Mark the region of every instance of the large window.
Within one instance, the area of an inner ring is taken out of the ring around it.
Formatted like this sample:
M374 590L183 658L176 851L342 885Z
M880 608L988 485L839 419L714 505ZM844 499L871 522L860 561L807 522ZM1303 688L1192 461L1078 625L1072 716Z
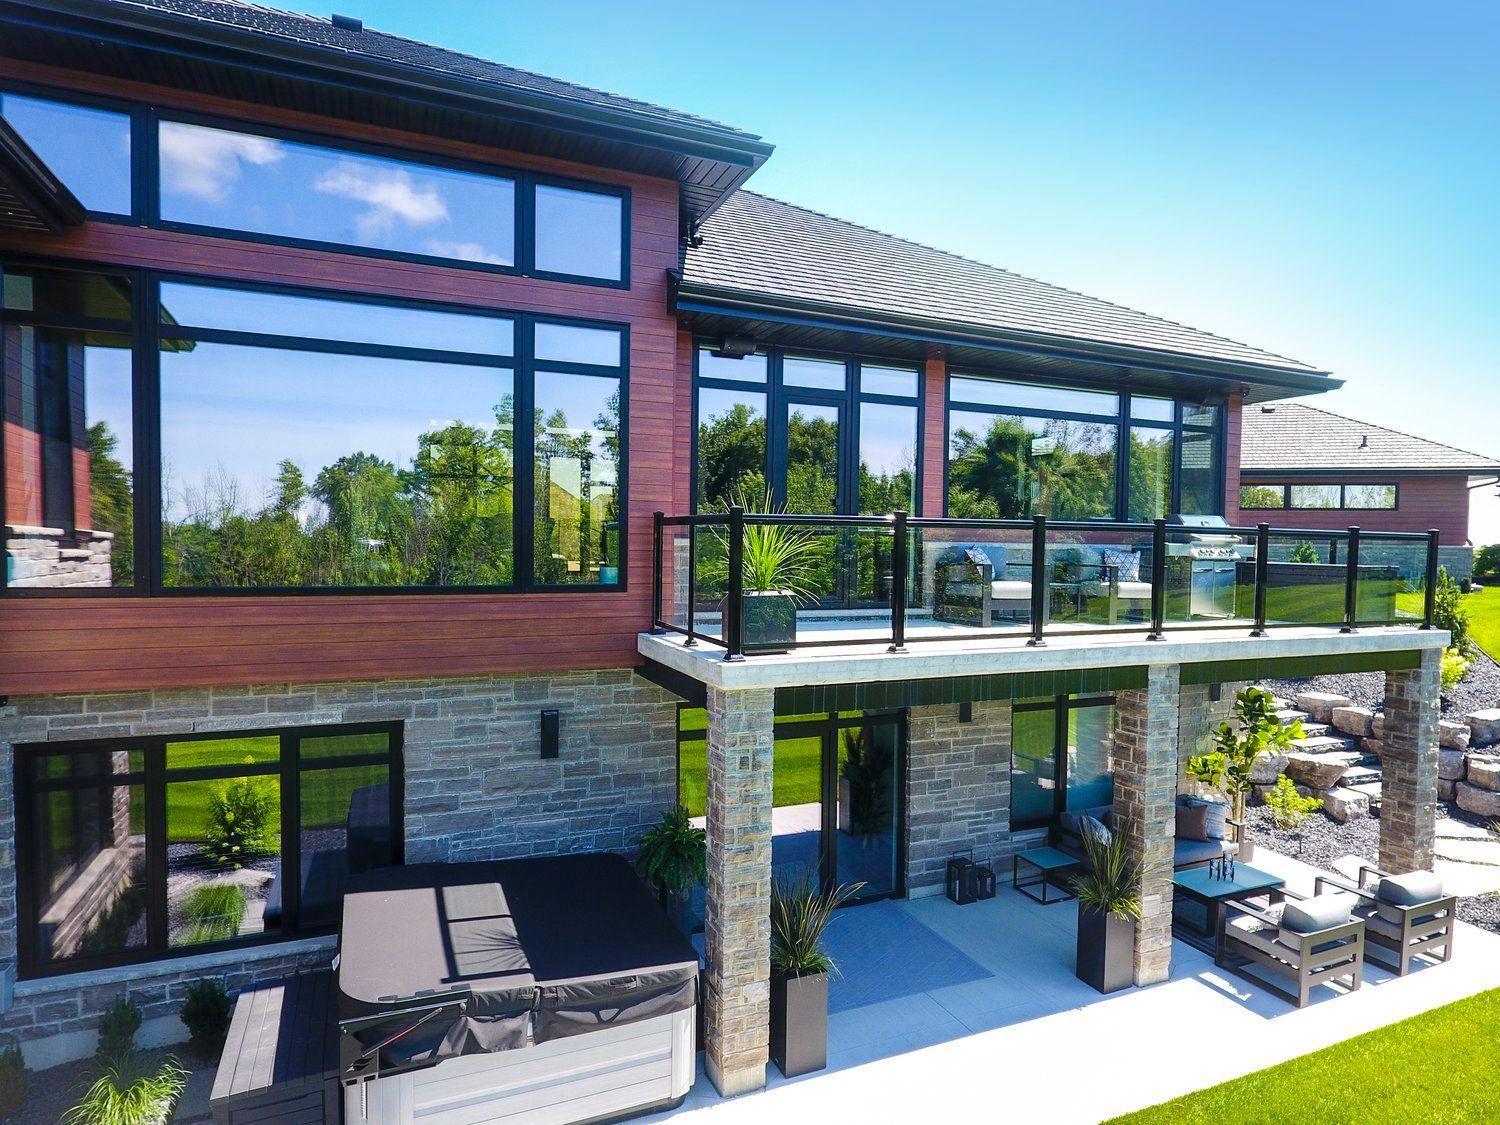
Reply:
M125 218L156 226L622 287L629 285L629 190L615 186L551 182L549 178L281 132L244 124L182 117L141 104L83 101L29 88L0 91L0 114L89 209L100 217Z
M47 591L117 586L162 589L538 588L621 584L625 330L615 326L133 276L112 275L4 266L0 320L7 381L5 520L18 529L8 538L7 583ZM137 431L160 457L135 465ZM145 310L133 316L133 293L154 293ZM131 346L155 338L155 351Z
M1115 728L1114 699L1062 697L1017 702L1013 711L1011 786L1011 828L1023 828L1054 824L1060 812L1090 809L1112 804L1114 781L1113 743Z
M952 517L1018 519L1041 515L1060 520L1121 519L1146 522L1172 512L1215 513L1222 512L1222 411L1217 405L1184 403L1157 396L1035 384L955 373L949 381L947 514Z
M331 929L336 925L344 883L349 874L401 862L402 814L399 724L25 746L16 748L18 883L22 972L34 976L217 949Z
M1394 483L1361 482L1357 483L1319 483L1311 484L1265 483L1242 484L1240 494L1240 508L1247 510L1397 510L1399 505L1399 487Z

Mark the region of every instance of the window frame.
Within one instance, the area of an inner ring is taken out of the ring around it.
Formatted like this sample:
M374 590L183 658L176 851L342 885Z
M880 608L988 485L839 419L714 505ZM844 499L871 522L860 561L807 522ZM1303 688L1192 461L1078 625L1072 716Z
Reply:
M1215 513L1202 513L1224 515L1227 502L1227 402L1166 394L1157 390L1142 389L1139 396L1150 399L1171 398L1174 404L1172 422L1132 418L1132 390L1105 384L1038 379L1020 373L948 366L945 370L943 432L943 516L948 514L951 462L951 415L954 411L1116 425L1115 508L1112 516L1096 518L1101 521L1127 522L1129 498L1129 433L1134 426L1170 431L1173 435L1172 486L1169 515L1180 511L1182 496L1182 456L1185 434L1211 434L1216 447L1213 493L1217 500ZM954 377L1016 382L1064 390L1089 390L1114 393L1120 398L1118 414L1092 414L1061 410L1048 412L1027 408L998 406L953 398L952 381ZM1185 405L1216 406L1216 420L1208 425L1185 422Z
M1117 696L1111 695L1097 695L1075 696L1066 695L1017 702L1012 706L1015 713L1032 713L1050 711L1054 713L1052 758L1056 775L1052 812L1045 817L1011 821L1011 830L1020 831L1056 826L1066 808L1068 785L1067 740L1070 714L1073 710L1100 707L1118 708Z
M331 767L302 765L301 741L333 735L385 733L389 740L386 753L313 760L338 763L333 768L386 765L389 770L390 812L395 866L405 864L405 829L404 722L384 722L273 727L86 740L61 740L16 745L12 770L16 809L15 833L18 979L42 979L107 968L147 963L165 963L189 956L246 950L337 932L337 925L300 926L301 879L283 881L283 916L290 920L277 932L174 947L167 943L167 854L166 793L170 782L249 776L277 776L280 786L281 830L279 854L283 870L301 871L301 775ZM44 898L36 884L35 826L36 794L57 791L109 791L121 785L141 786L146 820L145 866L147 938L144 947L52 962L39 961L37 939L40 906ZM252 766L166 767L167 744L276 736L281 740L277 763ZM109 781L38 780L32 777L31 763L41 757L136 751L143 753L142 770L109 776ZM151 817L161 818L153 829Z
M1393 512L1401 510L1401 480L1387 478L1372 481L1257 481L1241 482L1241 500L1244 488L1255 487L1281 490L1283 500L1280 507L1270 508L1239 505L1241 511L1269 511L1323 512L1334 511L1372 512ZM1339 504L1335 507L1318 507L1294 506L1291 500L1292 488L1299 486L1339 487ZM1348 490L1352 487L1390 487L1393 491L1393 503L1388 506L1351 506L1348 501Z
M16 588L0 577L0 598L218 597L476 595L505 595L534 593L623 594L629 590L629 467L631 324L625 320L586 318L369 294L347 289L256 282L181 271L132 268L7 254L0 256L0 265L128 277L132 287L132 315L129 321L37 314L0 308L0 322L126 334L132 341L132 472L135 556L134 582L131 586ZM161 340L176 337L231 345L281 348L293 351L493 367L513 371L516 419L531 418L537 366L546 371L617 378L620 386L619 455L617 474L619 513L617 581L613 583L543 583L534 580L534 428L518 425L514 444L513 513L513 581L510 585L302 586L167 586L162 579L161 539ZM163 281L255 292L508 320L514 325L512 356L336 341L298 336L161 324L159 292ZM538 322L619 331L621 364L617 367L559 361L536 362L532 354L532 328ZM5 447L0 433L0 465L4 465ZM4 519L4 496L0 494L0 519Z
M717 378L700 374L700 353L717 350L716 340L694 336L692 345L691 462L689 485L692 513L699 510L698 452L700 389L708 389L764 395L767 435L763 474L778 503L784 501L786 466L785 433L776 421L787 404L837 406L840 411L840 510L859 507L858 482L860 439L860 406L865 403L914 407L916 411L914 449L913 516L921 516L925 473L924 440L926 421L925 366L921 361L897 359L854 352L832 352L815 349L768 346L756 350L767 361L765 382ZM783 384L783 360L787 358L843 363L845 378L843 390L832 390ZM912 397L861 391L861 367L866 366L914 371L916 388Z
M309 249L386 260L627 290L631 287L631 221L633 189L627 184L589 181L359 139L184 109L177 109L3 78L0 82L0 94L7 93L125 114L131 122L131 213L91 212L89 218L255 244ZM508 266L326 241L291 237L164 219L161 214L159 128L163 121L223 130L324 149L510 180L513 184L514 263ZM537 183L621 197L621 278L617 280L531 270L535 240L532 199Z

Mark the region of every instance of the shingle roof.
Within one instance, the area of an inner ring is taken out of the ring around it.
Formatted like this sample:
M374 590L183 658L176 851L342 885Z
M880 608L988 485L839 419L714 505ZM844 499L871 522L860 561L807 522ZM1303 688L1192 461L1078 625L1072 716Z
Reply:
M1243 415L1241 469L1246 472L1287 471L1394 471L1399 470L1481 475L1500 472L1500 461L1461 449L1299 403L1280 403L1247 409Z
M501 90L508 88L575 100L583 104L613 108L664 121L718 129L728 134L755 140L755 136L700 116L670 109L629 97L555 79L457 51L370 29L357 30L335 27L328 18L297 13L231 0L111 0L112 6L173 15L214 25L250 31L304 45L470 79Z
M701 227L702 242L685 255L684 284L818 303L860 313L1095 343L1321 375L1318 368L1186 326L741 189Z

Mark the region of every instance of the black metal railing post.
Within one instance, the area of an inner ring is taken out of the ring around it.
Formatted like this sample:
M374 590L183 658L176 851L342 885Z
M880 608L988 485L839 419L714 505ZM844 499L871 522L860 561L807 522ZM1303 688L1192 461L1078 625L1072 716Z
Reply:
M697 539L700 529L696 523L688 523L687 575L687 617L688 635L682 647L696 647L697 643L696 635L698 594L697 567Z
M1047 523L1045 515L1037 515L1033 517L1032 536L1031 597L1030 619L1031 636L1027 643L1031 647L1045 646L1044 632L1049 594L1049 569L1047 563Z
M1266 625L1269 560L1270 525L1266 523L1259 523L1256 530L1256 552L1254 578L1254 626L1251 633L1253 637L1267 637Z
M1440 533L1438 529L1431 529L1428 533L1424 605L1424 622L1420 629L1431 630L1435 628L1436 603L1437 588L1439 579L1439 545Z
M1151 641L1165 640L1166 586L1167 521L1163 518L1158 518L1154 521L1153 536L1151 610L1151 630L1147 639Z
M894 653L906 652L905 641L909 544L908 539L908 513L902 509L894 512L891 599L891 643L887 651Z
M666 631L662 628L663 600L664 528L664 513L656 510L653 514L653 568L652 591L652 620L650 634L661 635Z
M724 637L726 648L725 661L743 661L744 559L745 509L740 506L731 506L729 510L729 528L727 594L724 618Z
M1358 576L1360 537L1360 528L1352 525L1348 530L1349 537L1346 553L1346 576L1344 620L1340 633L1349 634L1357 632L1356 624L1358 619Z

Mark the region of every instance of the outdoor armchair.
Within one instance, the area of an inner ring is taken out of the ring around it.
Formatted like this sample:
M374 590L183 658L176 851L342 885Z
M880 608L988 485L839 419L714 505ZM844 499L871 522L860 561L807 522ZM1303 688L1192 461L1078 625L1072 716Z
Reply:
M945 545L935 549L931 570L933 577L933 611L935 619L985 628L991 624L996 613L1009 612L1028 618L1031 610L1032 587L1030 565L1024 562L1009 566L1005 545L997 543ZM1012 570L1020 572L1012 578L1008 572Z
M1338 981L1347 982L1350 992L1358 989L1362 982L1366 922L1351 913L1356 897L1343 893L1326 893L1307 898L1285 890L1285 903L1266 907L1236 900L1226 903L1218 964L1247 977L1300 1008L1307 1006L1312 987ZM1245 973L1240 965L1252 962L1262 967L1272 979Z
M1456 896L1444 894L1440 879L1433 872L1414 872L1403 875L1394 875L1367 864L1360 866L1357 885L1335 876L1319 876L1314 889L1320 892L1325 886L1334 887L1359 897L1353 913L1366 924L1366 955L1379 963L1380 959L1369 955L1374 947L1396 955L1398 976L1407 975L1414 957L1425 955L1446 963L1451 959L1456 919Z

